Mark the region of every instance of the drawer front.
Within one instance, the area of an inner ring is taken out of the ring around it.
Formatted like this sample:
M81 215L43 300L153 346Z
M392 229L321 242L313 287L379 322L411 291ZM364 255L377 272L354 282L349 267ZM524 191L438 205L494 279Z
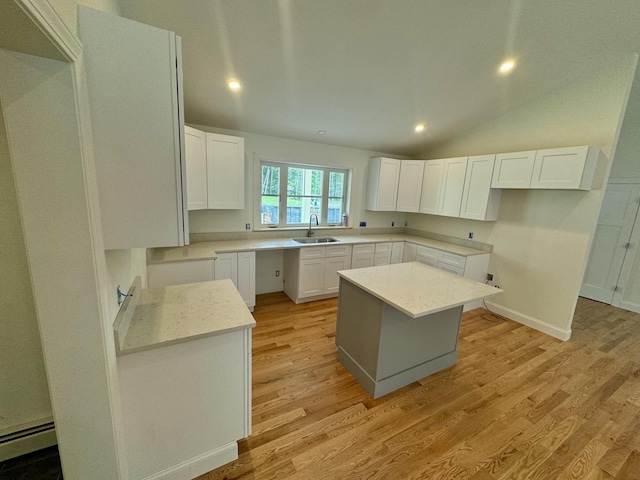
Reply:
M443 253L438 250L429 247L423 246L417 246L416 257L421 257L430 259L437 263L439 259L439 253Z
M387 242L385 243L379 243L375 244L375 254L387 253L391 253L392 248L392 244L391 242Z
M300 249L300 259L308 259L325 258L325 247L304 247Z
M357 255L362 255L373 254L375 250L375 244L371 243L372 244L359 244L353 245L353 249L352 251L354 256Z
M326 257L334 257L351 256L352 249L351 245L334 245L325 247L326 251Z
M373 266L373 255L369 256L363 256L359 257L355 256L352 259L350 268L353 269L369 267Z
M385 265L386 265L390 264L391 258L391 254L389 253L376 253L374 256L374 266Z
M438 259L438 264L444 264L464 269L466 261L466 257L446 252L440 252L440 255Z
M464 276L464 268L460 267L457 267L449 265L439 263L438 266L439 269L455 274L460 276Z
M416 261L435 267L437 267L437 260L433 259L434 258L418 255L416 255L415 260Z

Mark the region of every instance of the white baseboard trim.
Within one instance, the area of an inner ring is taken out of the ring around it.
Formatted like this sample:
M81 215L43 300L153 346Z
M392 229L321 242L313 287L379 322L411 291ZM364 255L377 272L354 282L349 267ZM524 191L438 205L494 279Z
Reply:
M2 461L13 458L58 444L54 427L48 430L27 435L7 442L0 443L0 461Z
M205 453L146 477L142 480L189 480L208 472L233 461L238 458L238 449L237 442L231 442L211 451Z
M491 311L517 322L554 337L564 341L568 340L571 336L571 329L562 329L535 318L497 304L489 301L485 301L487 306Z

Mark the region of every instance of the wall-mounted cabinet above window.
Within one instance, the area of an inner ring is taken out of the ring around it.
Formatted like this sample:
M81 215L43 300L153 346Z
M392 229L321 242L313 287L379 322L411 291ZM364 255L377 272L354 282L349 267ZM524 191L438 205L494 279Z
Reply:
M240 137L203 132L185 125L185 142L187 177L188 210L215 209L244 209L244 139Z

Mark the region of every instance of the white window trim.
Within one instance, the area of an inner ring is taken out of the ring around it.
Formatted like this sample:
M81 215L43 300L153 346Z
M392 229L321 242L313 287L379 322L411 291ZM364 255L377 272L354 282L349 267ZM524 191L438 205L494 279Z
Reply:
M340 222L334 223L328 223L327 219L328 213L328 194L329 172L340 172L346 175L344 188L345 192L343 203L343 212L349 214L351 189L352 169L336 166L305 163L273 160L261 158L255 155L254 160L254 217L253 230L271 230L275 229L282 230L288 229L293 230L305 229L309 227L305 223L299 224L292 224L280 223L276 226L273 225L261 224L262 170L262 165L271 165L283 167L296 167L320 169L324 171L323 175L322 216L319 227L313 226L315 228L349 228L347 227L340 227ZM280 190L281 200L284 191L286 198L287 176L281 174L280 183ZM284 209L285 215L282 221L286 222L286 200L285 201ZM280 209L284 206L280 203Z

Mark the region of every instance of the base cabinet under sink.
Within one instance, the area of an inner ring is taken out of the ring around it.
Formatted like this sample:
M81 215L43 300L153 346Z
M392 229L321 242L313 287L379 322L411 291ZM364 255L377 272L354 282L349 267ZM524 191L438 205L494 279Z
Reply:
M308 247L284 250L284 292L296 303L300 303L337 296L339 288L339 278L336 271L349 269L351 265L351 245L330 245L332 246Z

